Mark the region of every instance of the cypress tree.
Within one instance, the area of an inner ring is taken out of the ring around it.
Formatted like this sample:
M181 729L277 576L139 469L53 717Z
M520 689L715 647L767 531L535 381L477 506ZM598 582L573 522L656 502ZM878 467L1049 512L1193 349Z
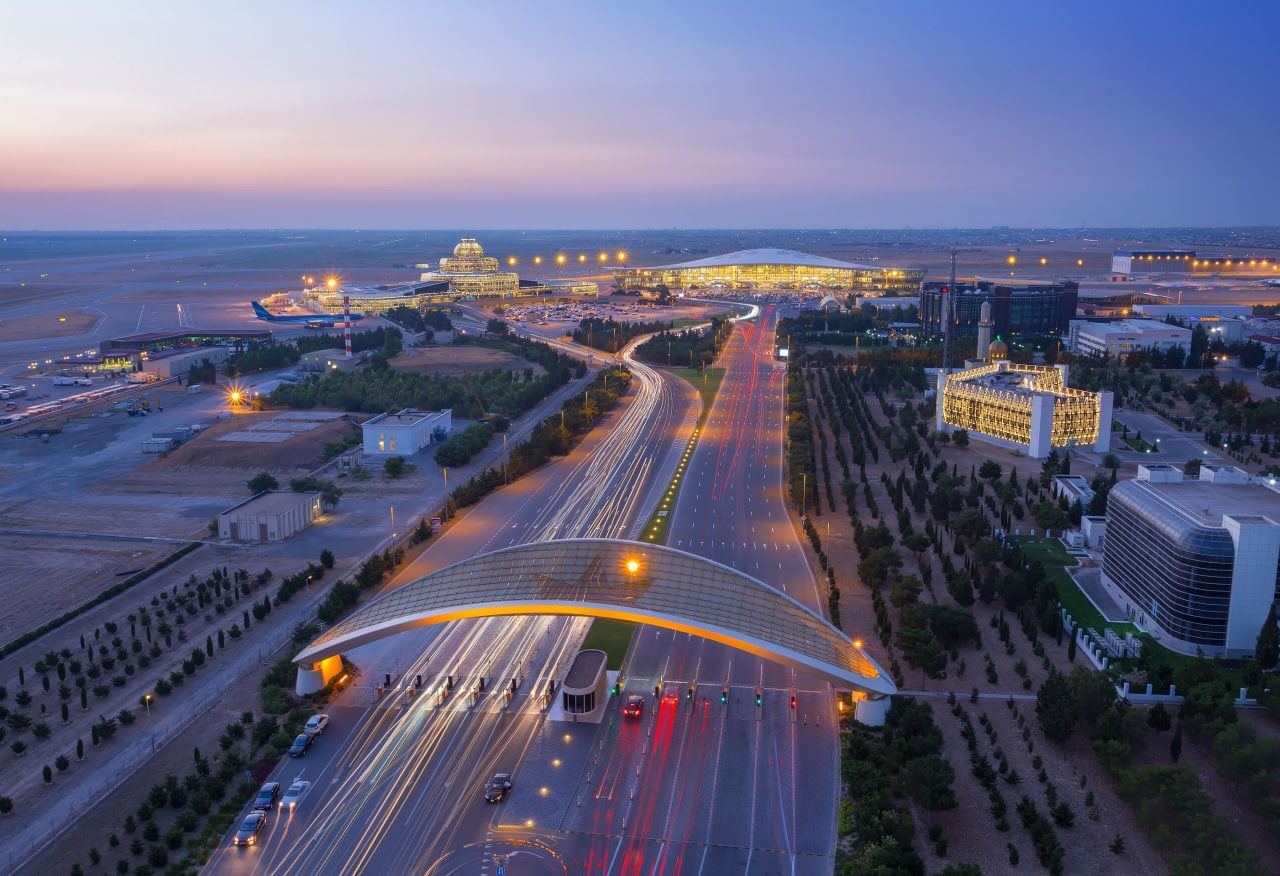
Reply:
M1180 719L1176 726L1174 734L1170 746L1170 755L1173 762L1178 763L1182 748L1182 723Z

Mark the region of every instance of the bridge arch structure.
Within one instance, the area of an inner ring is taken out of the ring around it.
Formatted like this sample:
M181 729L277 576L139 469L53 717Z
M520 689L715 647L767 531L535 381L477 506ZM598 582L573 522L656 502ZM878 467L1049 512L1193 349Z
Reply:
M300 695L320 689L339 672L342 652L417 627L469 618L540 615L605 617L637 622L698 635L826 679L836 687L854 691L859 718L878 724L896 687L884 671L856 644L821 616L783 592L729 566L670 547L613 539L565 539L519 545L476 556L440 569L374 599L312 641L295 657Z

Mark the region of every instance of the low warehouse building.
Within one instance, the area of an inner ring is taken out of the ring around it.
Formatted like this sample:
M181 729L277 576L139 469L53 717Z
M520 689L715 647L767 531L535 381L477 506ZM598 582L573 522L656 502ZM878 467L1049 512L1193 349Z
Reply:
M360 363L360 359L356 357L348 358L343 349L323 349L302 354L298 363L297 371L312 374L321 374L333 372L347 372L354 371Z
M411 456L426 447L447 437L452 428L452 410L448 409L436 412L405 409L395 414L382 414L362 424L364 454L371 456Z
M263 542L283 540L303 530L321 515L321 497L319 493L280 491L264 491L217 515L219 539L247 542Z
M225 363L232 351L226 347L203 347L205 348L188 349L171 352L165 351L150 354L141 362L141 371L157 375L161 380L179 376L186 377L192 366L201 365L206 359L216 366Z

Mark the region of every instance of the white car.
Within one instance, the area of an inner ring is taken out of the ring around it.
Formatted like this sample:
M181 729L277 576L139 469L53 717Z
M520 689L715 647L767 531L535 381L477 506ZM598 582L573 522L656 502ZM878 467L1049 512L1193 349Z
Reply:
M294 781L290 786L281 799L280 805L282 809L292 812L311 786L310 782L298 779Z
M303 732L310 736L316 736L323 732L330 720L328 715L323 713L314 715L308 719Z

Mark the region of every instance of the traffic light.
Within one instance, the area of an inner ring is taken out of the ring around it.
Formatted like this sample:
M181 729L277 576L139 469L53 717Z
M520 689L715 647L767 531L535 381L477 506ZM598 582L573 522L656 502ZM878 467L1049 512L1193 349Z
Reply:
M688 687L687 694L687 698L692 702L696 695L697 686L696 683L691 682Z
M729 684L722 685L721 695L720 699L723 704L727 703L729 695Z
M613 685L611 691L611 696L616 696L620 694L624 686L624 680L622 676L618 676Z
M797 709L797 695L793 692L790 696L790 707L793 711Z
M761 707L763 702L763 693L762 688L758 687L755 690L755 703L757 707Z

